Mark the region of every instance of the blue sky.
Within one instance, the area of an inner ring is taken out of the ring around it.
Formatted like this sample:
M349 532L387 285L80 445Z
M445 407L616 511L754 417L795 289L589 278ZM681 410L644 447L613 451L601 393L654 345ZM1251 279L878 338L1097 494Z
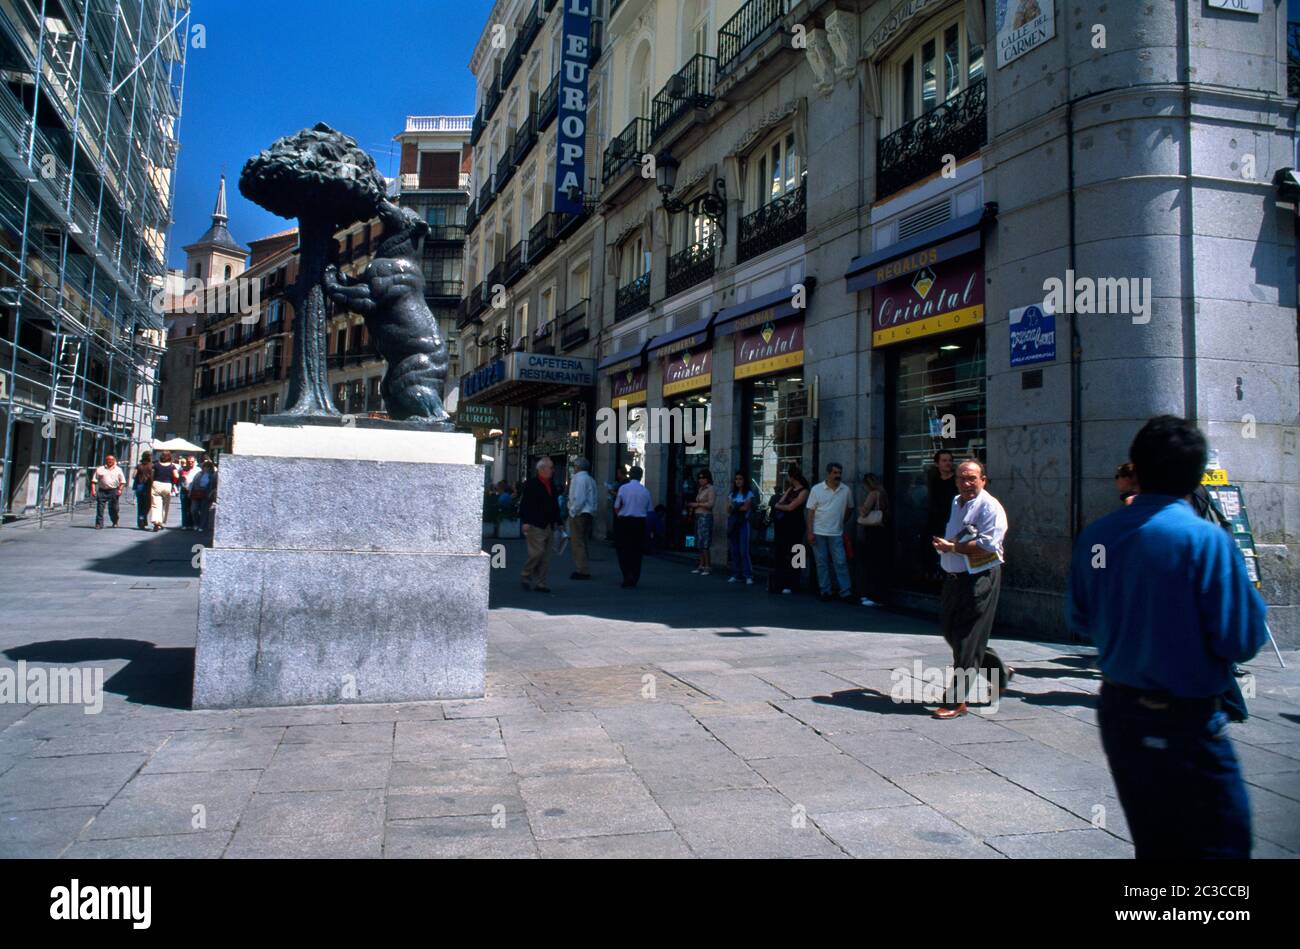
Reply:
M185 263L181 247L199 237L208 227L222 168L227 173L232 233L243 244L291 225L247 201L238 193L237 179L244 162L276 138L323 120L353 137L374 156L382 174L396 174L397 154L393 140L408 114L471 114L475 95L468 60L493 4L489 0L269 0L194 0L193 23L206 27L206 49L189 49L169 263L178 267Z

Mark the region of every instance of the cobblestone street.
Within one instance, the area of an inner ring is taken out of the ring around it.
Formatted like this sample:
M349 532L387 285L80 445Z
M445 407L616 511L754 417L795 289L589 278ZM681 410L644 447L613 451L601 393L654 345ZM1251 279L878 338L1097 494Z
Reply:
M522 546L507 543L507 568L494 571L486 699L453 702L196 712L188 709L198 585L189 532L94 531L87 513L38 531L31 523L0 528L0 665L102 667L107 693L99 715L75 705L0 704L0 857L1129 857L1133 853L1097 735L1095 705L1099 678L1086 649L997 638L997 649L1018 671L996 714L936 722L922 706L891 702L892 670L946 666L951 656L929 621L726 584L724 576L696 577L679 563L649 558L640 588L620 590L612 551L599 548L592 583L569 582L567 555L552 566L554 595L524 593L516 581ZM1251 721L1230 727L1249 782L1258 857L1300 855L1300 654L1288 653L1285 673L1268 648L1248 668L1257 678Z

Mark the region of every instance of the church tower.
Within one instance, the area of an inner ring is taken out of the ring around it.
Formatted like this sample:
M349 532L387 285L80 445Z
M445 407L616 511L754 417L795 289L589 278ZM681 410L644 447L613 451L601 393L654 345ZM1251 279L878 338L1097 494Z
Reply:
M228 228L226 181L224 173L221 178L216 204L212 217L212 225L198 241L183 248L187 256L185 278L190 279L196 278L203 281L205 288L219 284L238 276L244 272L249 251L234 239Z

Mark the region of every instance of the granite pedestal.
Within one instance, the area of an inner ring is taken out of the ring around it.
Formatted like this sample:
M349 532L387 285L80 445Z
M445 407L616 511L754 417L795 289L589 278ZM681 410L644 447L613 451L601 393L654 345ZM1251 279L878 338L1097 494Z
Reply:
M475 464L472 435L354 429L288 428L237 424L231 453L222 458L212 549L205 551L201 581L193 702L195 709L432 700L482 696L484 687L489 559L481 548L482 468Z

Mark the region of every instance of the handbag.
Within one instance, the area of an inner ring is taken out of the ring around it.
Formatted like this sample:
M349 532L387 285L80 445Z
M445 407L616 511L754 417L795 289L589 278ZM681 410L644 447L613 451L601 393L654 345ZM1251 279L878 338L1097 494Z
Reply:
M879 501L877 500L877 506L865 515L858 515L857 520L858 525L870 527L883 525L884 514L882 509L878 507Z

